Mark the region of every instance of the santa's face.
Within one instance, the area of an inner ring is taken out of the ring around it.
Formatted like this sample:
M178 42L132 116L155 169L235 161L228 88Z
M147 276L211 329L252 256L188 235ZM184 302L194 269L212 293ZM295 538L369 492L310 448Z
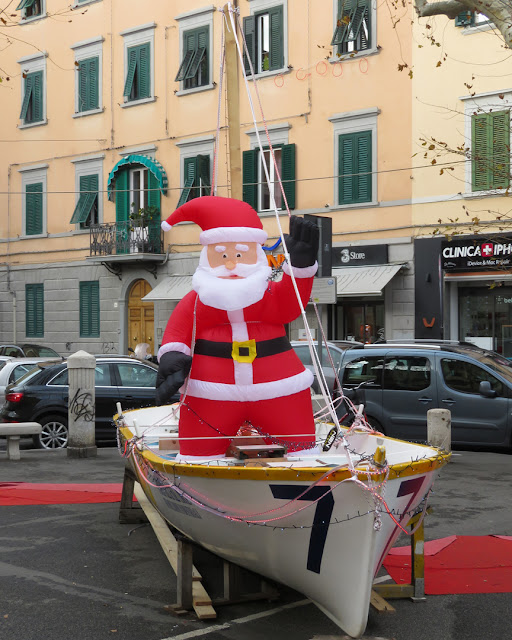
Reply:
M266 256L260 244L255 242L225 242L207 245L202 250L199 265L193 277L193 288L198 294L201 301L206 305L229 311L244 308L253 304L262 298L268 285L268 278L271 272Z

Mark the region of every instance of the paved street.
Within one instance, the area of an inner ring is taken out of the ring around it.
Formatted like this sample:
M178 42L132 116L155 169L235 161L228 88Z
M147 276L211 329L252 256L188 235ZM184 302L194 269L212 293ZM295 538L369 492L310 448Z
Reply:
M300 594L284 588L277 602L261 601L218 608L218 619L200 622L192 615L182 618L174 617L163 608L175 600L175 577L149 525L119 525L118 520L119 503L107 504L46 505L2 507L0 521L0 640L99 640L103 638L130 640L152 640L202 638L212 640L241 638L277 640L288 636L298 640L345 638L344 634ZM433 513L427 518L425 532L427 541L454 534L464 535L512 534L512 512L510 508L510 482L512 478L512 456L500 453L456 452L452 462L444 469L431 498ZM365 638L393 640L503 640L510 637L510 594L428 596L424 603L394 600L395 614L379 614L371 609ZM50 452L23 449L21 462L6 461L4 450L0 450L0 481L103 483L122 481L124 463L114 447L98 448L98 458L80 460L68 459L65 451ZM204 584L214 595L219 586L207 573L217 564L206 552L195 560L204 577Z

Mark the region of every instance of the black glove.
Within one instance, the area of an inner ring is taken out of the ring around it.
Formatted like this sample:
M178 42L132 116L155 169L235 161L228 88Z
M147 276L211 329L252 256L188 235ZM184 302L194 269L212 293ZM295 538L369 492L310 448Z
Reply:
M171 351L163 354L160 360L156 383L156 405L159 406L168 403L185 381L191 367L192 361L192 357L177 351Z
M315 223L297 216L291 216L290 221L290 234L285 234L285 240L290 256L291 267L303 268L313 266L317 259L319 243L319 228Z

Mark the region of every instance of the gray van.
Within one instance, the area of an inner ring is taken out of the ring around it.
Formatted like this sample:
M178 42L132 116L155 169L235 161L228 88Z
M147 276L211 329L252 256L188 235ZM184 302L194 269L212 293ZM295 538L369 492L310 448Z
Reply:
M445 408L451 410L452 430L452 443L456 445L476 445L512 448L512 363L497 353L484 350L468 343L456 342L415 342L385 343L357 347L344 352L340 367L343 389L364 389L365 412L370 423L377 429L389 436L408 440L425 441L427 436L427 410L434 408Z

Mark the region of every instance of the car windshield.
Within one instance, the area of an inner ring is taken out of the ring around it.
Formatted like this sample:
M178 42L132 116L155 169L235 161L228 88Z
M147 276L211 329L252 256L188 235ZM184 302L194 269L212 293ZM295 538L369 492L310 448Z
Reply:
M512 362L497 354L489 352L471 352L471 356L478 360L481 363L487 366L496 372L500 374L510 382L512 383Z

